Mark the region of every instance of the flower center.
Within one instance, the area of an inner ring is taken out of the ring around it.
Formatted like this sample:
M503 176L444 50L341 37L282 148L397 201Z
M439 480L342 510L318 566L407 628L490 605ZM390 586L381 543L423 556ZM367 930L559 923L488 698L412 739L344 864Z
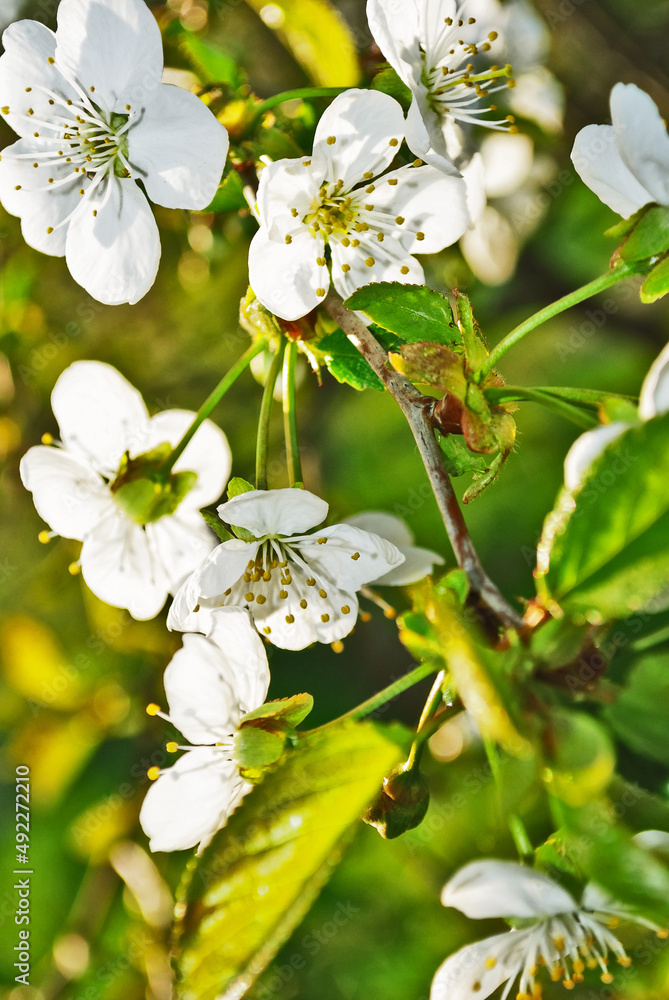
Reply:
M351 195L341 193L344 185L343 180L339 180L334 184L322 184L311 211L303 220L308 225L314 236L321 232L326 239L334 234L340 237L348 235L349 231L354 227L359 214L358 208L355 204Z

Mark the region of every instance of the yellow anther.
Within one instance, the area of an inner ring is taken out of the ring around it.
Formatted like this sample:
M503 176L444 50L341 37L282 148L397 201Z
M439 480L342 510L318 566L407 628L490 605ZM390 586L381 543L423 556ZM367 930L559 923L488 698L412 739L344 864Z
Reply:
M262 630L264 634L269 635L271 632L271 627L268 626L264 626Z
M53 435L47 432L42 435L41 440L42 445L51 445L54 443L54 439Z
M399 142L400 141L396 138L391 138L389 141L389 146L394 147L398 146Z
M341 640L337 640L331 644L331 648L335 653L339 653L343 652L344 648L344 644Z
M30 108L29 108L27 112L30 116L34 115L34 109Z
M256 602L258 605L262 605L266 602L266 598L264 595L260 594L256 596Z
M245 599L248 603L253 601L255 596L252 592L249 592L245 594Z
M349 238L347 237L346 237L341 240L342 245L346 247L350 246L351 242Z
M325 296L326 292L327 291L323 288L318 288L317 290L317 294L320 298L321 297Z
M373 193L375 189L375 185L374 184L370 184L369 186L365 188L366 193Z
M562 935L557 935L552 939L555 946L558 952L564 951L565 947L565 939Z
M419 158L418 158L413 161L412 166L417 167L419 167L423 165L423 161Z
M22 185L15 185L15 188L13 188L17 191L21 190Z
M326 141L328 145L334 145L336 142L336 137L334 136L329 136Z
M288 245L292 244L292 235L291 237L288 233L285 237L285 244Z
M579 974L583 973L585 969L585 964L581 959L577 959L573 961L573 971Z
M351 555L351 559L354 561L356 561L360 558L360 554L359 552L355 552Z
M308 605L308 603L305 598L300 601L300 606L302 609L306 609Z
M419 241L424 241L426 235L422 232L420 231L416 233L416 239Z
M291 215L294 217L298 217L298 210L295 208L291 208Z
M200 609L200 605L198 604L197 603L193 609L193 613L195 613L199 612Z
M360 244L360 240L356 239L351 240L351 246L355 248L357 248Z
M340 610L344 615L349 614L351 609L349 605L343 605Z
M169 741L166 745L166 749L168 753L175 753L179 749L179 745L174 741Z
M665 928L661 928L656 931L656 937L661 940L666 940L669 936L669 930Z
M270 581L271 579L271 571L267 570L265 570L262 576L262 579L266 582Z
M373 211L374 209L374 205L372 204L365 204L364 207L366 211Z
M600 978L603 983L608 984L612 983L614 979L613 973L606 971L608 972L603 973Z
M564 979L563 982L563 987L568 990L572 990L574 988L575 984L574 980L572 979Z
M318 592L320 597L323 599L327 598L327 593L324 589L320 588Z
M149 703L146 707L146 711L147 715L152 716L156 716L161 710L159 705L155 703Z
M488 35L488 39L491 41L495 41L498 37L498 32L494 31L490 31Z
M371 179L374 175L372 171L368 171L363 173L363 178L367 179Z
M366 611L361 611L360 614L360 618L362 622L366 623L370 621L371 621L371 613L370 613Z
M348 273L351 269L350 265L345 263L342 266L342 270L344 273Z
M560 964L551 970L550 975L551 980L555 982L559 981L563 977L565 970Z
M72 575L78 575L81 571L81 566L79 562L72 562L68 567L68 572Z
M295 620L294 616L291 614L285 616L285 620L287 624L293 624Z
M324 257L316 257L316 262L318 266L322 267L326 265L326 261Z
M404 265L403 265L400 270L403 275L404 275L408 274L410 270L408 266Z
M42 544L47 544L51 540L52 536L51 532L45 529L44 529L39 532L38 537L38 541Z
M364 260L367 267L373 267L375 263L375 259L371 256L370 256Z
M311 160L304 160L306 161L302 161L302 165L306 167L310 166L311 164Z
M314 586L316 582L314 578L308 578L306 581L307 586Z
M55 58L50 56L51 57L48 57L47 61L50 65L54 65L55 63Z
M280 598L283 599L287 599L288 595L288 593L285 589L281 589L279 593Z
M630 967L632 963L632 959L627 955L622 955L617 958L618 964L623 967L626 968Z
M132 110L131 109L131 105L130 104L126 104L125 106L125 110L128 111Z
M497 962L497 958L491 957L487 959L485 964L488 969L492 969L496 966Z
M378 242L383 242L384 240L384 233L380 232L378 232L376 237Z
M321 620L324 624L325 623L329 622L330 618L329 614L325 613L321 615Z
M317 539L318 543L319 544L323 544L327 543L327 536L322 536Z
M147 772L147 776L151 781L155 781L159 776L161 772L159 766L152 766Z
M476 981L472 984L471 988L473 992L477 992L481 990L481 985L480 981Z
M395 224L400 225L404 224L405 220L405 218L401 216L397 216L395 219Z

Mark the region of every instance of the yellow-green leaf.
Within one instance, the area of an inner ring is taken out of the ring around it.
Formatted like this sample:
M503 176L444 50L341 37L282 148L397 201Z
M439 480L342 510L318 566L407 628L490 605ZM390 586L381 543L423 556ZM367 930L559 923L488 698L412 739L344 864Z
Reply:
M369 722L349 722L306 733L274 772L268 775L248 796L194 867L189 888L177 907L179 924L177 996L182 1000L210 1000L243 997L302 918L337 863L354 823L377 793L383 777L402 759L411 740L405 732Z
M257 13L264 11L264 21L276 31L281 40L315 83L321 86L356 86L360 73L354 40L350 30L344 20L328 0L278 0L270 5L263 0L246 0ZM269 19L266 12L270 6L272 15Z

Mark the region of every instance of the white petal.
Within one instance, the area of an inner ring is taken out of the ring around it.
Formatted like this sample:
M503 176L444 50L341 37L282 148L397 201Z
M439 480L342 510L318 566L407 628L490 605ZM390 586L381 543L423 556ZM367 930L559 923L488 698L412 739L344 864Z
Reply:
M106 304L113 305L127 303L134 304L142 298L154 283L160 259L160 241L158 229L148 202L134 180L111 177L99 185L71 221L68 230L66 249L67 264L73 278L93 297Z
M58 8L58 22L56 56L57 64L87 92L93 86L110 110L123 113L129 103L136 113L151 100L160 84L163 66L162 41L157 22L144 0L62 0Z
M520 249L520 240L506 216L488 204L476 225L465 232L460 242L460 247L472 271L486 284L495 285L505 283L514 274Z
M286 235L294 232L296 220L300 220L311 211L323 178L316 172L308 159L301 157L293 159L283 159L268 165L261 171L257 197L257 206L261 225L273 241L284 242ZM291 209L295 209L296 215L292 214Z
M307 531L322 522L327 515L329 507L325 501L306 490L293 488L266 491L256 490L239 495L219 506L217 510L221 518L226 523L242 527L253 533L256 539L267 535L280 535L287 536Z
M416 4L411 0L399 3L394 0L368 0L366 12L370 30L375 41L386 59L407 85L421 62L419 27Z
M145 530L149 541L150 549L162 568L162 574L167 582L170 592L174 593L181 585L184 580L207 556L213 549L216 543L215 535L209 529L199 513L183 511L180 506L175 515L162 517L158 521L146 525Z
M338 96L322 116L316 129L312 159L314 170L323 172L324 176L333 183L342 179L344 193L364 179L364 173L379 174L390 165L404 136L404 118L401 107L394 99L380 92L351 89ZM327 143L334 136L335 143Z
M485 182L485 193L492 198L507 197L524 184L530 175L533 166L534 144L530 137L521 133L515 134L497 132L486 136L481 145L481 157L483 162Z
M347 524L339 524L322 529L315 535L293 539L295 545L314 575L346 591L355 592L363 585L377 579L403 563L404 558L396 547L378 535ZM327 538L326 543L319 543L317 538Z
M614 86L611 95L611 109L613 126L619 151L625 164L647 191L652 195L652 199L663 205L669 205L669 136L664 122L657 107L649 95L633 84L626 85L619 83Z
M221 179L229 145L227 131L199 98L186 90L162 83L150 100L143 115L128 132L128 158L132 167L138 170L150 199L157 204L170 208L202 210L211 202Z
M62 161L49 163L40 162L50 148L55 149L54 143L47 139L36 139L31 137L22 139L2 151L0 162L0 199L6 211L21 218L22 235L28 245L41 252L54 256L64 256L67 236L67 224L61 225L82 203L79 191L83 183L85 187L89 184L72 173L71 167ZM52 188L49 184L50 178L54 183Z
M128 449L133 456L145 449L148 430L148 414L140 393L112 366L96 361L77 361L64 370L55 384L51 398L52 409L58 422L62 439L67 448L79 454L99 472L109 477L115 475L124 452Z
M234 763L224 760L221 750L199 748L186 752L171 768L163 772L148 790L140 814L140 824L150 840L151 851L166 851L185 850L208 840L221 827L238 802L241 794L250 787L240 777Z
M316 259L324 255L324 243L321 236L314 238L307 228L293 236L290 244L271 240L263 228L254 236L249 249L249 280L252 288L260 302L277 316L286 320L295 320L307 314L323 300L324 295L317 295L320 288L326 293L330 285L327 267L319 266Z
M417 260L406 251L398 240L390 238L385 240L382 246L373 238L364 238L368 234L359 234L363 237L358 248L345 247L340 243L332 243L332 256L333 282L341 297L346 298L359 288L371 283L384 282L397 282L411 284L423 284L425 279L423 268ZM374 263L370 266L368 262L371 257ZM347 265L348 271L343 271L343 265Z
M669 856L669 833L658 830L645 830L636 834L631 838L633 843L644 850L655 852L665 856Z
M193 510L203 507L219 498L229 478L232 458L226 435L211 420L205 420L198 429L174 467L175 472L186 470L196 472L198 477L196 484L183 500L181 506ZM166 410L151 418L149 425L147 450L165 442L176 445L193 421L196 413L186 410Z
M211 744L233 735L243 714L256 708L263 702L269 683L269 671L262 641L253 627L247 612L241 609L231 608L217 611L215 641L210 637L190 633L184 636L182 649L177 652L166 668L164 680L171 721L192 744Z
M20 474L24 486L33 493L33 501L39 514L56 533L65 537L80 540L100 521L116 508L108 488L103 481L91 468L63 449L40 446L29 449L20 462Z
M600 426L581 435L571 447L565 459L565 485L568 490L574 490L578 488L592 463L599 457L610 443L615 440L627 429L628 425L622 422L615 422Z
M538 918L575 912L578 908L576 903L566 891L541 872L510 862L491 860L483 860L467 864L452 877L442 890L441 899L444 906L455 907L469 917L476 919L486 919L495 917Z
M241 714L245 714L260 706L265 701L270 681L269 667L264 645L251 623L251 616L245 609L233 607L215 609L211 614L211 626L207 638L220 649L230 675L234 677L235 690Z
M380 586L404 586L420 581L433 572L434 565L442 565L445 561L438 553L421 547L413 546L403 546L398 549L404 557L404 564L371 582L372 584Z
M10 108L10 112L2 116L18 135L32 137L37 128L31 119L42 121L50 119L53 114L53 106L48 104L50 97L41 87L67 99L77 99L76 92L63 77L56 66L48 62L55 56L56 40L55 34L38 20L22 20L10 25L3 34L2 41L5 51L0 60L0 106ZM43 134L47 136L55 135L53 130L44 128ZM34 111L33 115L28 114L29 110Z
M418 168L403 167L384 176L377 185L374 195L375 209L386 210L406 220L398 228L406 237L406 249L411 253L434 253L452 244L464 233L470 221L467 205L467 187L464 178L448 175L430 164ZM390 179L397 179L398 183L395 187L384 182ZM416 232L423 232L424 240L415 239Z
M609 892L594 882L588 882L584 889L581 900L581 905L583 909L599 912L606 912L613 908L622 906Z
M588 125L577 134L571 155L574 166L584 183L610 208L626 219L646 204L654 200L653 196L643 185L624 162L616 143L616 133L611 126Z
M198 620L201 610L194 613L194 609L199 606L208 609L217 608L223 603L225 591L233 586L243 574L250 560L254 559L257 549L257 543L250 544L237 539L232 539L216 546L210 554L180 587L170 608L167 621L168 628L173 630L207 632L210 627L210 617L208 613Z
M159 559L151 548L149 538L141 527L127 519L120 510L115 516L110 516L85 537L81 554L82 575L89 588L102 600L115 607L127 608L131 615L138 620L146 620L155 617L163 606L168 594L169 584Z
M462 168L462 176L465 182L466 192L466 202L470 227L479 221L486 207L486 187L485 182L487 173L481 153L475 153L467 165Z
M349 524L362 530L375 533L386 539L399 548L412 545L414 536L405 521L401 518L384 511L371 510L359 513L345 519L343 523Z
M519 948L513 948L513 955L506 957L511 944L521 946L527 936L522 932L506 932L501 934L467 945L447 958L437 971L431 985L430 1000L471 1000L475 997L479 1000L485 1000L493 994L498 987L511 978L519 963L513 960ZM494 963L491 969L487 962ZM517 942L512 939L518 938Z
M667 345L653 363L646 376L641 390L639 402L639 415L644 421L669 411L669 345Z

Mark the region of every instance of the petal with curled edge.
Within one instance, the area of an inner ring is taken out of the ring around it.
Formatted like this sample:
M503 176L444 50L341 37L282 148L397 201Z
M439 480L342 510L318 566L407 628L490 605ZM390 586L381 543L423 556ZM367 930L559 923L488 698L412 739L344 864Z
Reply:
M314 172L310 159L302 157L291 159L283 159L269 164L261 171L257 195L257 206L261 225L266 231L269 238L280 243L285 241L285 235L294 233L296 225L306 225L302 220L311 210L317 197L323 177Z
M641 390L639 402L639 415L644 421L669 412L669 345L667 345L653 363L646 376Z
M211 627L210 611L222 605L225 591L236 583L245 571L249 561L254 559L258 548L258 543L247 543L235 538L218 545L186 579L178 589L168 614L167 625L170 630L203 632L208 633Z
M394 544L405 557L404 563L380 577L370 582L375 585L392 586L402 586L419 581L431 573L435 564L443 564L444 560L438 553L413 545L413 535L404 521L400 518L383 511L368 511L347 518L345 523L379 535Z
M241 779L234 763L225 759L222 749L199 747L184 753L172 767L162 772L149 789L140 812L140 822L144 831L150 839L150 849L155 852L185 850L208 842L216 831L222 827L242 796L251 787Z
M325 501L306 490L293 488L271 490L255 490L238 495L217 508L218 514L225 523L242 527L249 531L257 538L272 535L288 536L307 531L322 522L327 515L329 507Z
M404 557L397 547L378 535L347 524L339 524L322 529L315 535L296 538L292 541L313 575L346 591L355 592L363 585L377 579L403 563Z
M249 278L252 289L262 305L277 316L288 321L299 319L313 310L323 299L330 281L326 265L317 262L324 259L324 241L320 232L315 238L306 227L290 238L291 243L271 239L263 228L254 235L249 251Z
M624 218L628 218L645 205L655 200L652 195L624 161L618 147L614 127L603 125L588 125L577 134L571 154L572 161L577 172L583 181L597 196L602 202Z
M455 874L444 887L441 896L442 905L456 908L472 919L485 919L497 917L540 918L562 914L572 913L579 908L569 893L543 873L512 862L493 860L481 860L466 865Z
M56 48L56 36L50 29L36 20L25 19L15 22L7 27L2 36L4 52L0 60L0 106L10 109L1 115L18 135L33 137L36 128L33 120L48 121L54 116L54 106L49 104L52 92L65 100L78 100L77 92L67 81L53 62ZM54 129L47 128L42 131L44 138L58 134Z
M514 979L522 967L528 932L513 932L509 931L465 946L450 956L438 969L431 986L430 1000L486 1000L504 983Z
M656 105L650 96L634 84L617 83L613 88L611 95L611 114L617 146L623 161L630 171L651 195L652 200L669 207L669 133Z

